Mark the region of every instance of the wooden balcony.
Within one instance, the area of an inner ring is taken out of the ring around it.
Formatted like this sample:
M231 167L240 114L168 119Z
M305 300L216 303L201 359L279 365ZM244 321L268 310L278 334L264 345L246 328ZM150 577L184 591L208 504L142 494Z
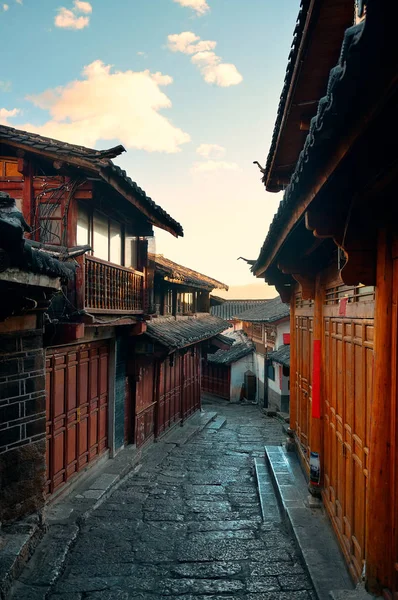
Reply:
M77 289L77 294L83 300L82 304L87 311L95 313L120 314L127 314L142 313L144 309L144 273L128 268L112 264L94 257L86 255L82 265L81 281L85 290ZM79 289L79 280L76 285Z

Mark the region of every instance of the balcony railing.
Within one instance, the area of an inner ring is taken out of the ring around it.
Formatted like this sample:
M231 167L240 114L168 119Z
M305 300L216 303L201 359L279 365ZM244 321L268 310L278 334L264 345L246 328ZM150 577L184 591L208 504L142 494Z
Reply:
M87 310L95 312L128 314L144 312L144 273L128 268L111 264L91 256L85 255L84 266L85 273L84 280L85 286L84 305Z

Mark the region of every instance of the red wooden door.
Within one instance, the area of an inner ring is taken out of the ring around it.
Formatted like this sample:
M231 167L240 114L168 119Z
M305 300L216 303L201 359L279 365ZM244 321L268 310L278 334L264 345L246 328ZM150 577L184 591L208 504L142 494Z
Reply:
M138 448L154 436L155 396L155 364L152 358L146 357L137 358L136 371L135 408L135 442Z
M201 386L203 391L217 396L230 401L230 366L213 364L206 361L204 361L202 371L202 382Z
M108 446L108 382L109 348L107 342L96 342L94 343L48 349L46 355L46 410L47 432L47 477L46 494L50 495L56 491L81 469L104 452Z
M159 396L158 407L158 417L157 430L158 434L163 432L169 427L180 420L181 416L181 370L182 358L177 352L161 363L160 368Z
M183 388L182 417L184 419L193 414L196 410L200 408L200 349L196 346L189 349L183 356Z

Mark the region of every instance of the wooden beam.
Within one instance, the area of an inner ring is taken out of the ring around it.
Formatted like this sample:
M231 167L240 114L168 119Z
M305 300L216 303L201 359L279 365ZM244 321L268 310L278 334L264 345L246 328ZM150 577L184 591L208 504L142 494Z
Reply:
M23 161L24 164L21 165L24 175L24 180L22 198L22 212L25 219L29 226L33 227L34 203L33 178L33 167L31 161L28 162L23 159L18 159Z
M291 275L299 284L301 289L302 295L303 300L315 299L315 276L308 275L304 275L300 273L295 273Z

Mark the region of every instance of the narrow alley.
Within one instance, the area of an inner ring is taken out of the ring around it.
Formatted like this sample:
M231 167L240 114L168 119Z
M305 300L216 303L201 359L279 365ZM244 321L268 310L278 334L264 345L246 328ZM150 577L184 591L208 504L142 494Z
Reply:
M205 405L205 409L215 409L218 413L217 426L227 419L220 429L209 426L181 447L176 447L160 466L152 470L145 467L145 460L139 473L128 478L92 516L85 524L68 557L64 571L46 598L53 600L153 600L162 597L190 600L196 598L244 598L248 600L309 600L315 597L292 541L281 522L276 499L270 481L266 519L262 521L253 468L253 458L263 456L265 443L281 443L281 427L277 421L263 416L255 405L229 405L220 402L215 406Z

